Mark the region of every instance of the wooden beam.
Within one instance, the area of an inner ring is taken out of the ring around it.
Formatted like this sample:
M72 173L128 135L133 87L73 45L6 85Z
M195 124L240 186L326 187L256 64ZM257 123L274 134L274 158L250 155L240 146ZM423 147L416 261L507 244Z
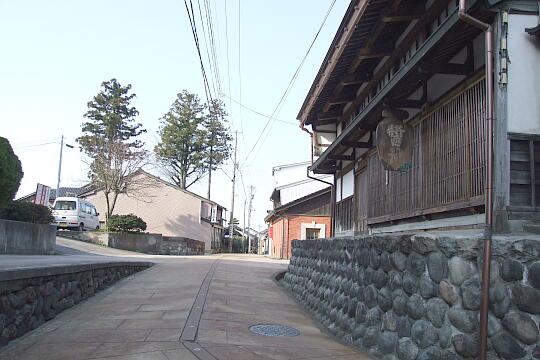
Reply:
M347 147L358 148L370 148L374 145L370 142L357 142L343 141L342 144Z
M471 42L467 44L467 57L464 63L462 64L449 63L445 64L436 64L424 63L420 65L419 70L421 72L437 74L465 75L468 75L474 72L474 50L473 43Z
M406 22L422 18L427 15L423 9L417 6L412 7L402 7L390 9L384 11L382 17L382 21L386 23L393 22Z
M427 64L423 64L419 67L419 71L421 72L437 74L465 75L467 75L474 71L474 68L467 64L459 64L450 63L441 65Z
M317 121L313 123L315 126L327 125L334 124L336 123L337 117L335 118L323 120L317 120Z
M360 61L364 59L373 58L383 57L392 55L395 48L394 42L388 42L383 44L373 45L367 46L361 49L357 52L355 62Z
M354 155L329 155L328 159L331 160L341 160L352 161L355 159Z
M373 79L372 73L353 73L355 74L350 74L345 77L341 80L341 85L344 86L361 84L367 82L368 82Z
M342 94L333 98L330 100L329 100L327 104L330 105L345 104L354 100L355 100L355 94L353 93L349 93L345 94Z
M426 102L425 100L398 99L399 100L391 100L387 103L392 107L397 108L404 108L421 109Z

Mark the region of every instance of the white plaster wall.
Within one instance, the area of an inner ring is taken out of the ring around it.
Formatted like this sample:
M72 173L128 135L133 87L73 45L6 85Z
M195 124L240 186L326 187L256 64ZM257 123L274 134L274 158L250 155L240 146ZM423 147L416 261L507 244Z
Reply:
M306 162L292 165L285 165L282 167L275 167L273 170L274 188L300 181L306 179L306 169L310 162Z
M507 92L508 98L508 131L511 132L533 134L540 134L540 44L536 38L531 36L524 31L525 28L534 27L538 24L538 16L534 15L509 14L508 37L508 53L509 57L508 82Z
M342 181L343 181L342 192L342 198L346 198L353 195L354 193L354 171L351 170L343 176Z
M342 200L342 195L341 188L342 178L337 178L336 181L336 185L335 183L336 189L336 202Z
M283 205L300 198L317 191L321 190L330 186L330 185L317 181L311 181L309 182L300 184L280 190L281 205ZM327 176L322 178L327 182L331 182L331 177Z

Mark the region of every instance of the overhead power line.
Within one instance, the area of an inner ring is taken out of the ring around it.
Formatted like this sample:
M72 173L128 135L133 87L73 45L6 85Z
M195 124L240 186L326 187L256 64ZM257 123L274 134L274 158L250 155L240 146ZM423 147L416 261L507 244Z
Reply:
M58 141L51 141L53 142L48 142L36 144L20 146L17 146L13 147L14 150L26 148L36 147L41 146L52 144L58 144Z
M254 113L260 116L268 119L272 119L272 118L271 117L241 103L235 99L231 97L226 94L222 93L222 96L227 98L241 107ZM281 122L287 124L296 126L300 123L296 122L290 121L274 118L273 118L273 120Z
M206 72L203 58L201 52L197 29L196 21L192 2L193 1L189 0L189 6L188 4L188 0L184 0L186 11L190 22L191 28L192 33L196 47L198 56L200 61L201 71L203 79L204 87L208 103L212 103L213 99Z
M316 33L313 39L302 60L293 75L280 99L271 115L268 119L266 123L254 144L248 153L243 163L246 164L249 157L253 154L255 149L261 140L264 134L265 138L261 143L261 147L265 140L266 140L267 134L265 136L265 131L271 123L277 113L278 113L298 76L298 75L304 64L325 23L335 4L337 0L333 0L323 19L323 20Z

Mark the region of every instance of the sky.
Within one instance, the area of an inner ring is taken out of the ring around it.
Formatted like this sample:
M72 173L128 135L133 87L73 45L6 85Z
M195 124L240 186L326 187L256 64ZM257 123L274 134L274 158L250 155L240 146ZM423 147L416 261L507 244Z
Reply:
M24 0L20 1L0 1L0 131L0 136L8 139L22 163L24 174L17 197L33 192L38 182L55 188L59 163L60 139L63 134L66 144L77 146L75 140L80 134L88 102L98 93L102 82L115 77L122 85L131 84L136 97L132 104L141 112L137 119L148 132L142 137L149 151L158 143L159 120L167 111L179 92L184 89L197 94L205 101L205 94L199 60L183 0L91 0L52 0L48 1ZM249 186L255 187L251 223L253 229L264 228L264 218L271 205L269 198L272 191L272 166L311 160L309 136L299 128L296 117L350 1L337 0L293 86L278 111L274 112L331 5L331 1L295 0L265 1L261 0L192 0L196 10L196 21L203 59L209 78L212 91L225 102L231 131L238 131L238 160L240 169L237 179L234 215L243 224L245 200L249 197ZM80 186L87 183L87 161L77 148L64 147L60 186ZM230 210L232 165L231 160L212 176L212 199ZM197 6L204 8L205 1L211 8L218 71L214 73L208 62L207 43ZM207 177L187 189L205 197L207 193ZM255 112L269 116L274 113L274 118L262 133L268 119ZM158 167L153 167L150 171L160 176Z

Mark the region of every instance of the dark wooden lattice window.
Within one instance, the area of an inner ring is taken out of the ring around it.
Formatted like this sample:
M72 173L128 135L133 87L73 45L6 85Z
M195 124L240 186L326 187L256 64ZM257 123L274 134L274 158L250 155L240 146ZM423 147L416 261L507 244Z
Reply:
M510 205L536 208L540 202L540 137L536 136L527 137L522 135L518 136L511 136L510 143Z

